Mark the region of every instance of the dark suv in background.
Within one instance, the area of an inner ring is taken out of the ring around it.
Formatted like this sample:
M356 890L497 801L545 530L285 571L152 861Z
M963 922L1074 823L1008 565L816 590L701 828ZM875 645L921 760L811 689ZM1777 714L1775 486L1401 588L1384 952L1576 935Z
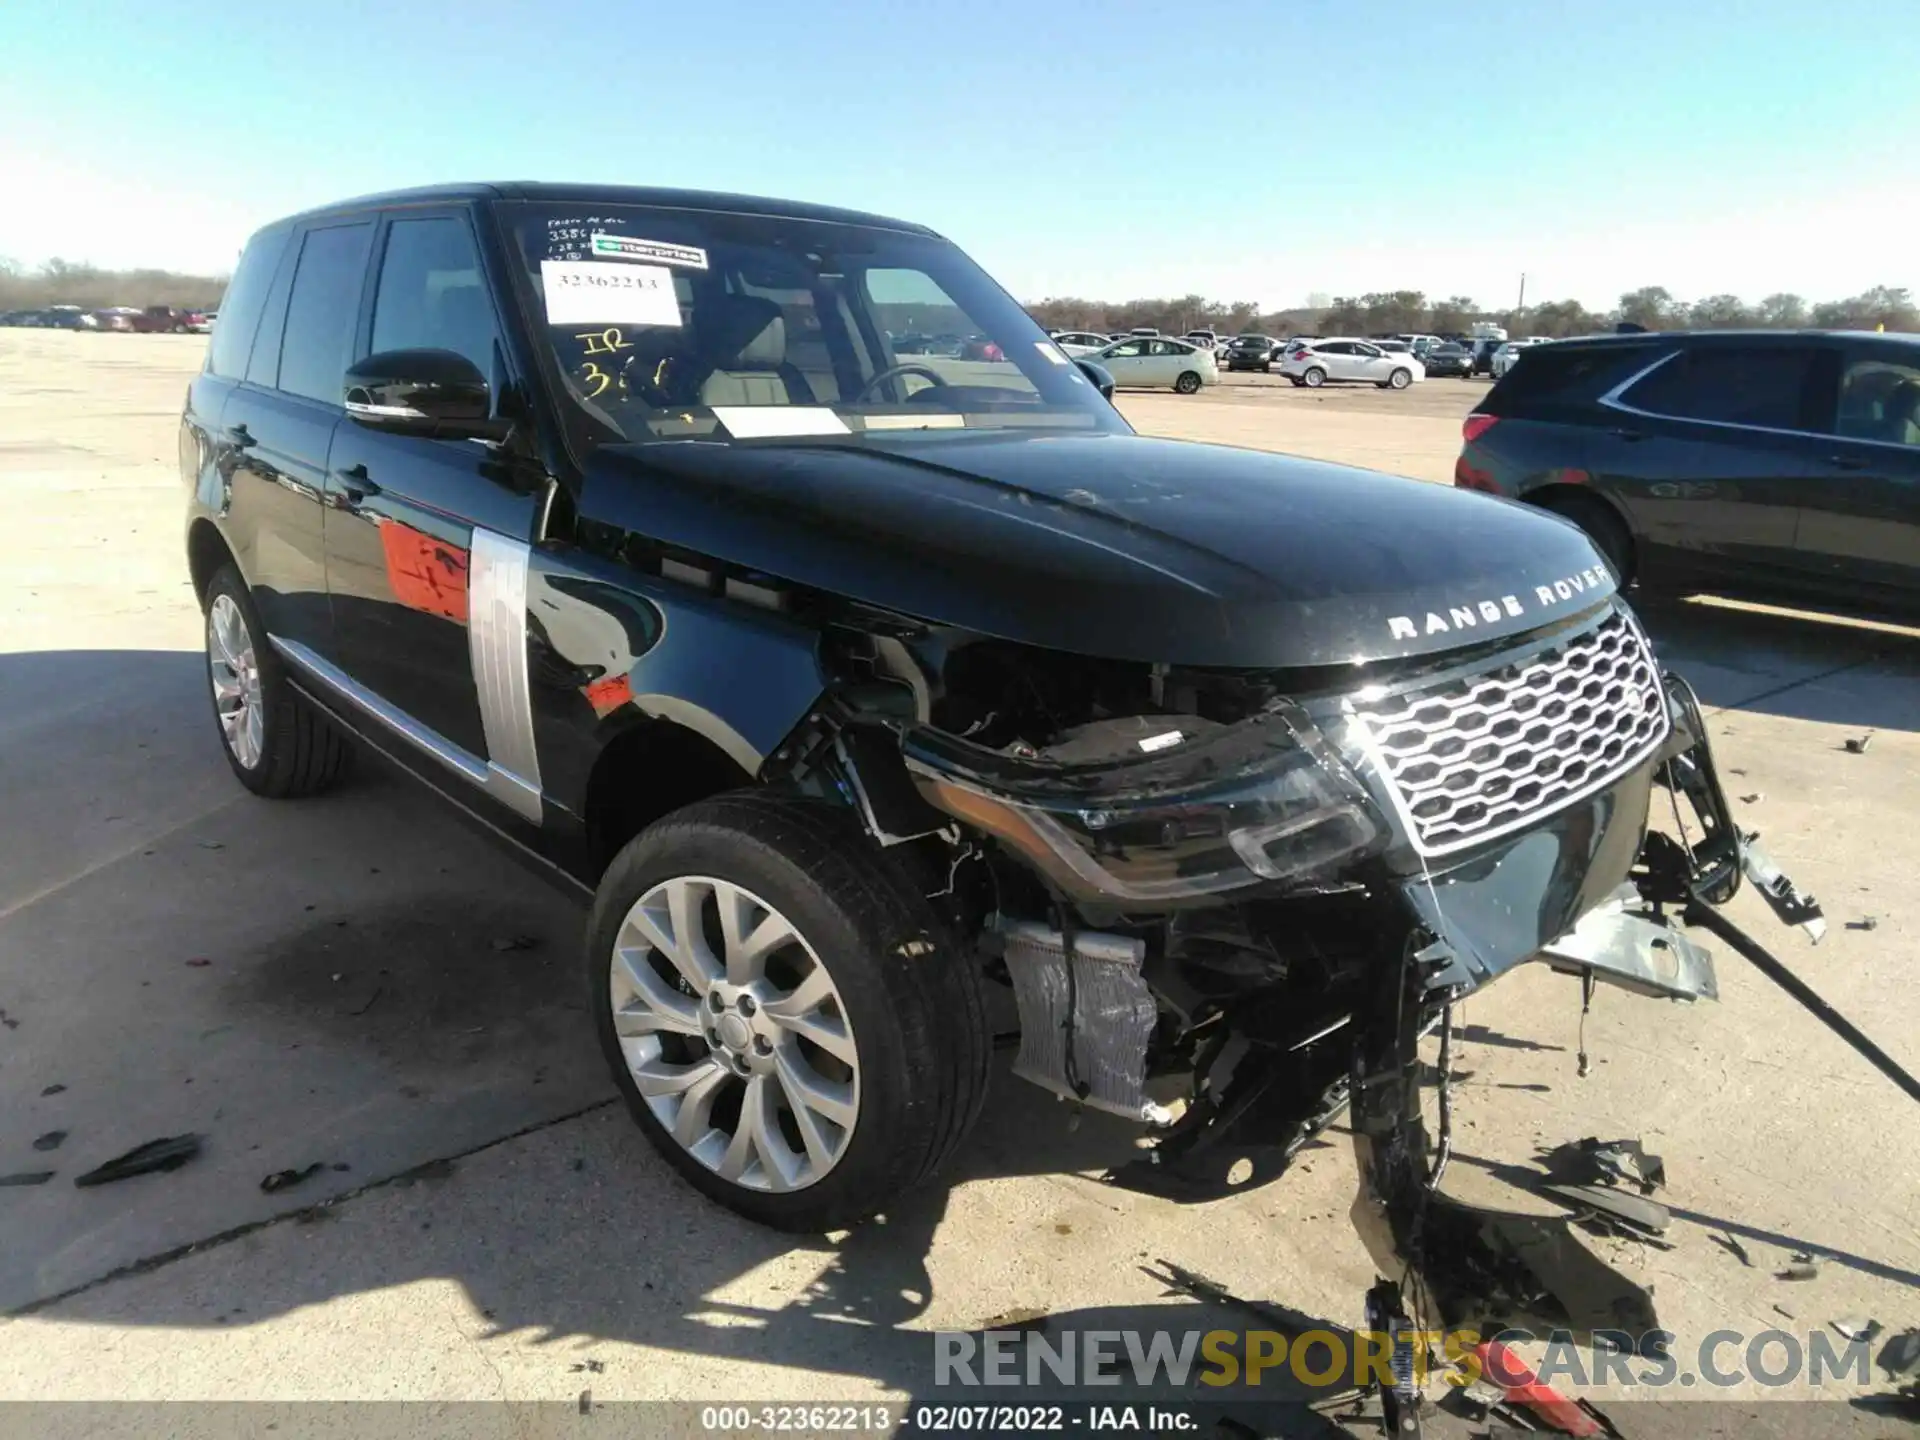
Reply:
M1273 358L1281 343L1276 338L1255 334L1247 334L1236 337L1225 346L1222 355L1227 371L1252 370L1270 372Z
M1799 596L1873 608L1920 607L1920 336L1838 332L1717 332L1610 336L1540 345L1495 386L1466 421L1456 485L1527 500L1565 515L1585 528L1620 574L1650 588L1739 591L1763 598Z

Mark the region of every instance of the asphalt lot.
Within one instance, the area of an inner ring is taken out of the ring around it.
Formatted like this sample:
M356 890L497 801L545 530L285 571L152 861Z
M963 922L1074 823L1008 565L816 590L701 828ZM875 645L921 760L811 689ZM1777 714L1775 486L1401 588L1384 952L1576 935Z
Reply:
M1057 1328L1212 1328L1244 1319L1171 1293L1145 1267L1164 1259L1313 1317L1354 1325L1372 1271L1347 1221L1354 1165L1338 1135L1276 1185L1205 1206L1183 1207L1104 1186L1097 1175L1130 1153L1131 1131L1094 1115L1074 1128L1064 1106L1003 1073L983 1125L947 1183L852 1234L798 1243L734 1220L676 1181L614 1108L588 1033L573 954L580 915L400 781L371 767L337 796L290 806L255 800L230 779L207 711L197 618L181 555L174 427L203 339L0 331L0 1176L51 1169L45 1185L0 1188L1 1398L573 1400L589 1381L595 1398L867 1399L925 1392L933 1361L927 1333L1043 1312ZM1666 1158L1675 1223L1669 1252L1596 1238L1593 1248L1654 1293L1684 1345L1716 1329L1808 1331L1863 1314L1894 1330L1920 1322L1920 1112L1758 974L1718 948L1722 1002L1683 1008L1602 990L1585 1030L1594 1073L1577 1078L1578 987L1543 971L1525 972L1468 1005L1451 1191L1521 1210L1544 1207L1501 1177L1539 1147L1585 1136L1638 1136ZM1662 650L1701 690L1742 817L1828 909L1833 933L1815 950L1743 894L1733 912L1910 1066L1920 1065L1920 887L1912 876L1920 802L1920 633L1700 602L1648 608ZM1429 381L1400 396L1242 380L1194 396L1123 394L1121 407L1143 431L1310 454L1445 481L1477 382ZM145 1140L190 1131L205 1137L202 1156L176 1173L76 1191L72 1176ZM1812 1421L1761 1404L1750 1433L1811 1434ZM319 1162L329 1167L292 1190L262 1193L263 1176ZM1828 1256L1811 1282L1774 1278L1803 1249ZM1821 1433L1854 1433L1845 1411L1823 1413ZM1871 727L1867 754L1842 746Z

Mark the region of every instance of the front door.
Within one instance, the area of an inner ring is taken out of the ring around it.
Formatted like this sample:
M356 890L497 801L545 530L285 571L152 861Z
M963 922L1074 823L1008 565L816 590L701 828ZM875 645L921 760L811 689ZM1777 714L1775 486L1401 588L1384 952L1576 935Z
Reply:
M1149 378L1149 362L1147 358L1148 341L1143 338L1135 338L1113 346L1095 359L1113 375L1116 386L1137 387L1153 383Z
M539 816L539 782L527 709L525 587L539 492L496 446L469 440L436 439L377 431L349 418L335 434L328 479L327 576L341 658L347 677L414 728L413 740L529 818ZM497 315L467 216L459 211L409 211L384 222L371 316L359 354L415 349L447 349L470 359L484 375L496 376Z

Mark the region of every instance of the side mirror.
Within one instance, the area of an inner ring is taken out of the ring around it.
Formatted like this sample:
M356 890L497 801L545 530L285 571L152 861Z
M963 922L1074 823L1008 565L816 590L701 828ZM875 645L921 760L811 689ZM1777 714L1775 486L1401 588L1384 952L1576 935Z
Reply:
M503 440L511 422L493 415L488 382L470 360L452 351L435 349L385 351L365 358L345 372L344 401L346 412L359 423L382 431L439 438Z
M1082 358L1076 361L1078 368L1097 389L1104 398L1112 402L1115 382L1111 373L1102 366L1088 359Z

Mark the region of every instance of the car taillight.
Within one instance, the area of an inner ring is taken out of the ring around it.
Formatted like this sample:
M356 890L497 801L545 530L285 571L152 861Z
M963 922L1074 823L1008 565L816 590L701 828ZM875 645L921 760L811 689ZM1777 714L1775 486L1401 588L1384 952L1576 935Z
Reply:
M1464 421L1462 427L1463 439L1468 442L1473 442L1483 435L1497 423L1499 417L1489 414L1475 413L1469 415Z

